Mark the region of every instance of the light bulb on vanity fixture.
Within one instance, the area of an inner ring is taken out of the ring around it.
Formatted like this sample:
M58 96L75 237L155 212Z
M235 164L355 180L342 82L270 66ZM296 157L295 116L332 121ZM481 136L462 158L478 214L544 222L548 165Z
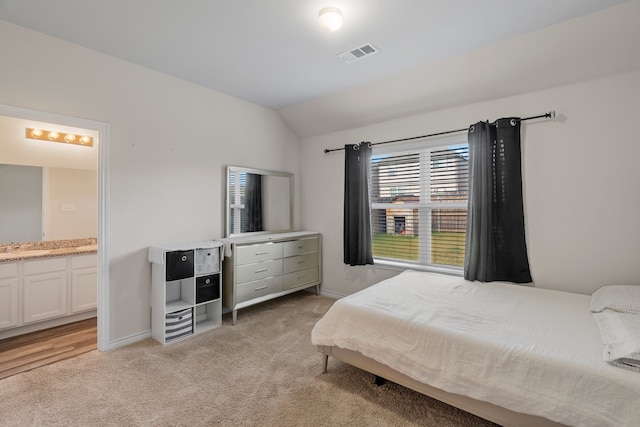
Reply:
M46 141L59 142L76 145L89 146L93 146L93 137L85 135L80 135L72 133L66 133L55 131L43 130L36 128L25 128L25 137L28 139L32 139Z
M343 23L343 19L341 10L335 7L326 7L321 9L319 13L319 23L321 28L326 31L330 32L334 32L340 29Z

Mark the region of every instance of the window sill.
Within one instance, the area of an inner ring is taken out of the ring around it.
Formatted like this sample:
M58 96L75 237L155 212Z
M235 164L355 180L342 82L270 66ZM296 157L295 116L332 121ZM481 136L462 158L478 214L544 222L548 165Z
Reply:
M462 268L449 267L427 266L409 263L405 263L400 261L393 261L385 259L374 259L374 266L380 268L400 271L404 270L408 270L432 272L462 277L464 273Z

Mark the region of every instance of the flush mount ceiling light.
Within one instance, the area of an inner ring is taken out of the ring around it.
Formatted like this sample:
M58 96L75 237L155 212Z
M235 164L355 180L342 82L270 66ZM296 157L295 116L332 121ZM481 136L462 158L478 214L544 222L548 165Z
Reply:
M326 31L330 32L334 32L341 28L343 22L342 13L340 9L333 7L326 7L321 9L319 13L319 23L321 28Z
M93 146L93 138L90 136L67 133L37 129L38 128L25 128L25 134L26 138L31 139L59 142L84 146Z

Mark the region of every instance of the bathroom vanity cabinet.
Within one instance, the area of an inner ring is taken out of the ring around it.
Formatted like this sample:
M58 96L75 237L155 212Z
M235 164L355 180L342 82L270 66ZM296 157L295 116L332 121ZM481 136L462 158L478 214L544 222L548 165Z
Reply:
M71 283L70 287L71 291L71 312L76 313L97 308L97 263L96 255L84 255L82 256L73 256L71 259Z
M7 263L5 264L0 264L0 330L18 326L18 304L19 284L18 263Z
M0 339L80 320L95 316L97 304L97 255L93 254L59 256L0 263Z

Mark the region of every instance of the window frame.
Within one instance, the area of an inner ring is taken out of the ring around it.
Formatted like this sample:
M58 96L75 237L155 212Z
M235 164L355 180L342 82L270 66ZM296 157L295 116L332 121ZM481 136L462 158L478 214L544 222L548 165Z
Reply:
M398 143L386 145L374 145L372 151L372 160L379 156L386 154L395 155L420 152L420 166L421 174L430 168L430 154L433 149L449 146L468 145L466 132L460 134L450 135L414 141L407 143ZM445 265L441 264L432 264L424 261L431 259L431 241L432 233L427 233L424 239L421 234L419 241L420 248L418 261L415 262L391 258L374 257L374 264L378 267L395 270L404 270L408 269L434 272L463 276L463 267ZM426 215L418 214L419 221L418 226L421 230L431 230L431 212L435 209L462 209L466 212L468 207L466 201L458 203L452 202L430 202L431 193L429 178L426 178L427 185L420 187L420 202L411 204L412 208L429 211ZM370 199L370 210L379 209L392 209L398 206L391 203L375 203ZM371 195L372 185L372 173L369 169L369 190ZM426 177L431 177L429 172ZM423 203L422 200L430 200Z

